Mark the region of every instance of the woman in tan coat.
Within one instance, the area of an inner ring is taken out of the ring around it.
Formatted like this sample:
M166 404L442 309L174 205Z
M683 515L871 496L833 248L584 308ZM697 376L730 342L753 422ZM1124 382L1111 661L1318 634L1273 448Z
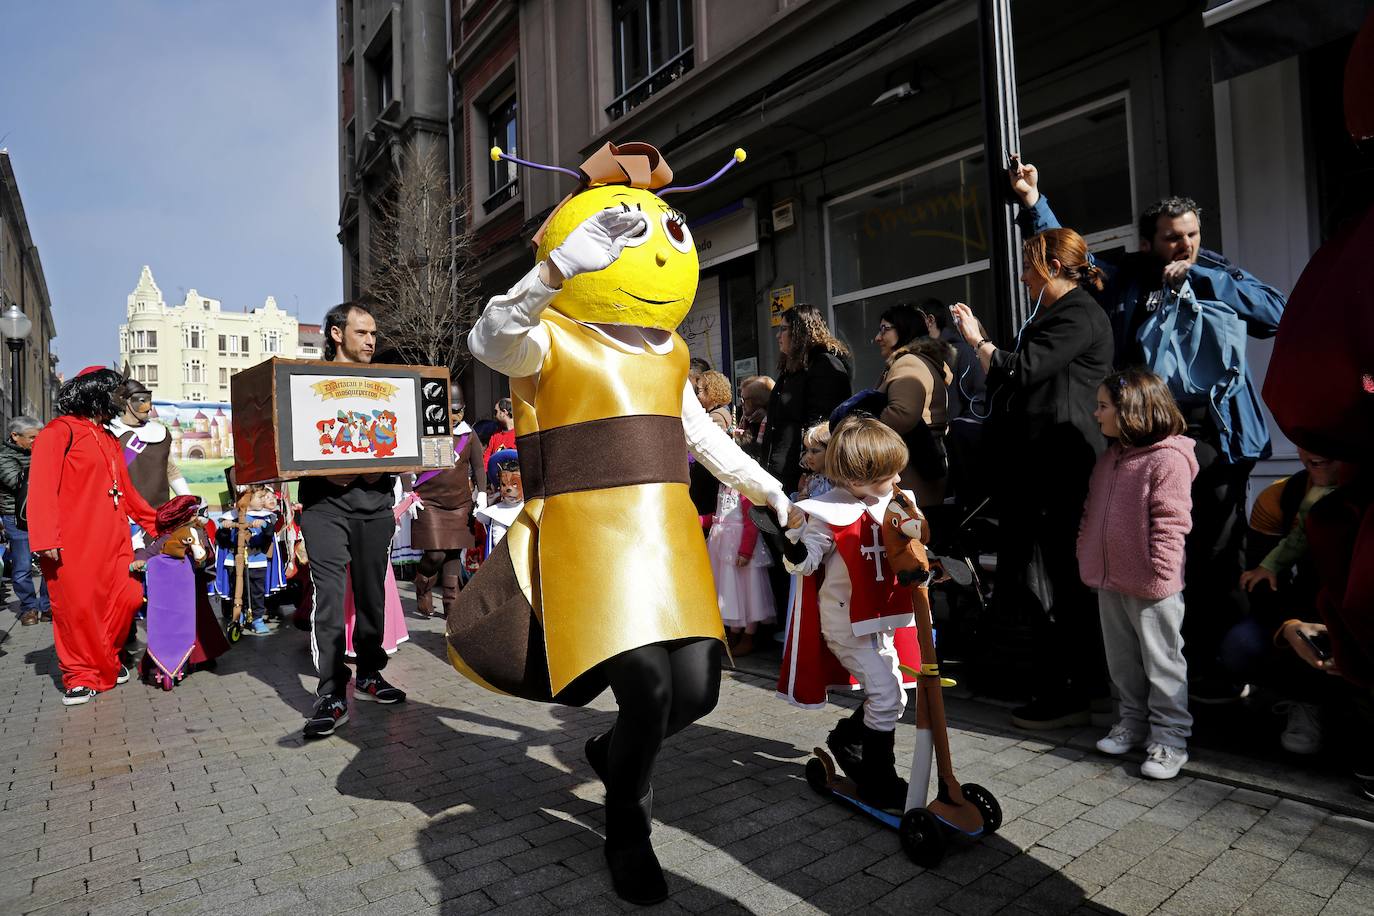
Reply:
M921 506L939 505L944 500L948 478L948 467L944 440L949 427L948 388L954 381L949 365L954 353L944 341L927 336L927 328L921 311L905 304L891 307L881 315L879 329L874 341L887 364L877 387L888 399L879 419L902 436L908 447L911 459L901 476L901 485L914 491Z

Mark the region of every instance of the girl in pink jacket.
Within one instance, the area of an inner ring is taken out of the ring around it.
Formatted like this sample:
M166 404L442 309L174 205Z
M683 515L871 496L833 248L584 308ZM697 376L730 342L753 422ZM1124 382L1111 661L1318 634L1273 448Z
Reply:
M1174 777L1188 758L1186 747L1193 719L1187 708L1187 672L1182 650L1184 543L1191 526L1191 484L1198 471L1193 441L1182 434L1186 424L1166 384L1157 376L1140 368L1110 375L1098 390L1095 418L1112 444L1098 460L1091 477L1077 545L1080 574L1086 585L1097 590L1108 669L1119 696L1119 721L1096 746L1105 753L1119 756L1144 743L1148 749L1141 775L1162 780Z

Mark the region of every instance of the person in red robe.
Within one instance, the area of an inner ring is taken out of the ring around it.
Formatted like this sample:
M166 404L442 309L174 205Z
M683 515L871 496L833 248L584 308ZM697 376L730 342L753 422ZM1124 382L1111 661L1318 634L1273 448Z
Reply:
M109 368L89 367L61 387L56 404L59 415L42 430L35 441L30 472L28 513L31 547L38 556L52 602L56 651L63 678L64 705L77 705L129 678L119 656L133 617L143 600L142 588L129 569L133 556L127 521L132 520L153 535L156 530L156 513L132 485L119 443L104 426L121 411L113 394L124 378Z

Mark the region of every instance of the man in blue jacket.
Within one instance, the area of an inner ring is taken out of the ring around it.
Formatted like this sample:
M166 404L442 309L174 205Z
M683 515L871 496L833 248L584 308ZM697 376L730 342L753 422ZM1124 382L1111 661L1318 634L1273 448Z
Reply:
M1148 206L1139 219L1139 248L1113 264L1096 262L1107 275L1107 285L1098 297L1114 328L1116 366L1150 365L1164 374L1187 420L1200 470L1193 487L1193 527L1187 542L1185 635L1193 672L1210 682L1220 641L1235 614L1229 605L1241 571L1247 483L1256 461L1271 454L1270 440L1255 384L1245 360L1245 335L1260 339L1274 337L1285 306L1284 295L1214 252L1201 247L1200 208L1189 198L1169 197ZM1012 188L1023 207L1018 220L1027 236L1060 225L1038 187L1038 170L1014 158L1009 173ZM1240 687L1195 684L1194 700L1226 701L1243 696ZM1184 333L1162 317L1172 313L1193 332L1191 343L1162 338Z

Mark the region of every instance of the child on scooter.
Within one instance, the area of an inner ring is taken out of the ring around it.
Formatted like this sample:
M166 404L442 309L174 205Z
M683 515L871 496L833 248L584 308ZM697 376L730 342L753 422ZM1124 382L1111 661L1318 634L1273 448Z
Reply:
M845 671L865 690L866 700L853 716L841 720L828 736L827 744L841 769L857 784L860 799L880 809L902 811L908 787L895 771L894 729L905 708L905 685L898 661L918 668L918 659L899 659L894 633L913 624L910 587L899 584L882 548L881 530L884 514L909 455L899 434L872 417L849 417L835 429L825 452L824 472L835 488L819 497L795 504L808 516L803 526L786 531L785 568L795 576L819 576L803 585L801 603L791 614L779 691L792 702L809 707L823 705L826 687L849 686Z

